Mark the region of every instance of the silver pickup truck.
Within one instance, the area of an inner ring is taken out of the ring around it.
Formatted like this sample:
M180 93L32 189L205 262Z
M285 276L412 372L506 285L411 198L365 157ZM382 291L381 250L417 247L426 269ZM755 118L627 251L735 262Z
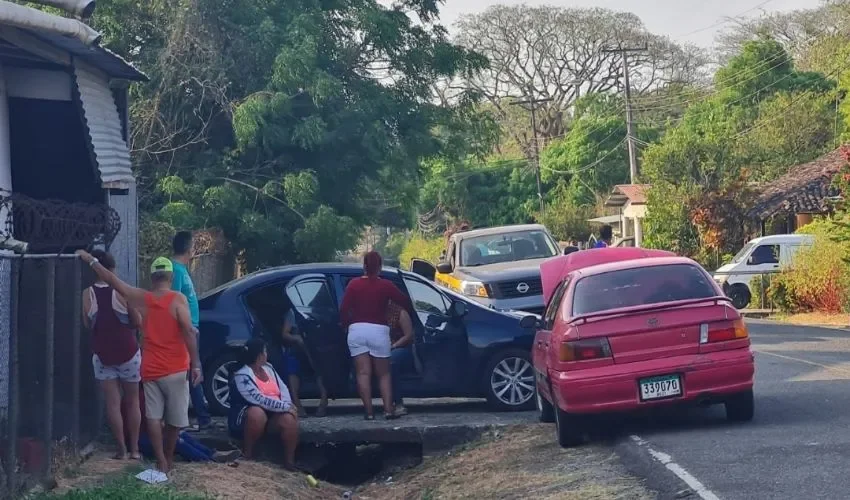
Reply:
M448 240L446 249L440 263L435 265L415 258L411 264L411 270L441 285L471 298L485 305L502 310L515 310L541 314L545 307L543 300L539 266L542 261L561 254L558 244L542 224L506 226L469 230L453 234Z

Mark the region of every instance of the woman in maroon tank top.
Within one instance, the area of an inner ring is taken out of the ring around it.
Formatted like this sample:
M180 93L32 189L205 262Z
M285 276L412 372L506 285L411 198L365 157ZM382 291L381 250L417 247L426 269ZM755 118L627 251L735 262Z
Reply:
M100 281L83 291L83 322L91 331L92 360L95 378L99 381L104 394L108 422L119 449L114 458L125 459L128 455L135 459L140 458L138 447L138 435L141 417L139 405L139 391L141 356L135 330L141 322L140 314L127 306L126 300L105 283ZM93 255L110 271L114 270L115 262L111 255L102 251L93 251ZM129 442L125 441L124 425L126 420Z

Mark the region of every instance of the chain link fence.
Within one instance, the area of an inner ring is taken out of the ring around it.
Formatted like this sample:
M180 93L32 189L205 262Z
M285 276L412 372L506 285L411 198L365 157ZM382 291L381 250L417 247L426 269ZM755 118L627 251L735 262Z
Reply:
M79 449L97 438L103 425L102 400L93 376L89 336L82 333L81 316L81 291L95 280L91 271L82 268L80 260L73 255L25 256L0 255L0 276L8 278L6 284L0 278L0 310L9 310L8 322L0 326L0 334L8 324L8 342L0 354L9 360L1 365L8 370L2 376L7 390L2 405L2 434L3 498L15 497L36 484L46 482L62 469L76 462Z

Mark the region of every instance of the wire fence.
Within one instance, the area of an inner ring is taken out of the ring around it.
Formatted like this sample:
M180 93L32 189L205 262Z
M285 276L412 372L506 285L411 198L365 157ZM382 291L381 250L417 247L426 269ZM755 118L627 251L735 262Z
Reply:
M0 282L4 281L0 295L0 308L9 310L8 324L0 325L0 331L8 340L0 351L8 362L1 365L9 372L0 374L4 382L3 398L0 402L2 433L3 498L13 498L37 484L47 482L63 469L74 466L80 449L96 439L103 425L102 400L93 376L89 335L83 335L80 317L82 289L95 281L87 268L84 273L79 259L72 255L24 256L1 255L0 260Z
M0 492L0 498L15 498L36 485L48 483L63 468L76 465L79 450L97 438L103 425L102 398L94 380L89 335L82 335L81 308L82 290L94 282L92 270L82 268L80 259L69 252L98 245L108 248L120 230L121 222L117 212L108 206L67 203L55 200L36 200L20 194L0 190L0 343Z

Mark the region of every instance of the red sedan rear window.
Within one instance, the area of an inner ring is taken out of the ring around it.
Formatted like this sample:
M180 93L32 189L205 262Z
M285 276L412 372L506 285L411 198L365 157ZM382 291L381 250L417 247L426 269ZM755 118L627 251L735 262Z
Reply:
M713 297L717 295L715 288L703 272L695 266L687 264L673 264L658 266L650 266L616 271L584 277L575 284L573 315L580 315L628 307L692 299Z

